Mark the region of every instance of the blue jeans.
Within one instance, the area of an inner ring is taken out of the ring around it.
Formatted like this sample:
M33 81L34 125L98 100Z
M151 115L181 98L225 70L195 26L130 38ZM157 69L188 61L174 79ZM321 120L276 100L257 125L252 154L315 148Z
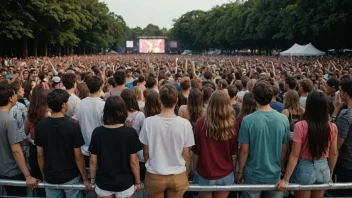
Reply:
M243 198L260 198L261 196L262 191L243 191L240 197ZM284 194L284 192L278 191L263 191L263 195L264 194L266 198L282 198ZM245 174L244 176L244 183L247 184L270 184L270 183L257 182L252 180L248 177L247 178ZM271 184L276 184L279 180L276 182Z
M82 198L83 196L82 192L79 190L65 190L53 189L47 188L45 189L46 193L46 196L52 198L65 198L63 197L70 198ZM72 185L79 184L80 176L78 176L72 180L62 184L66 185ZM47 182L44 183L48 184Z
M330 179L330 171L328 163L327 158L322 159L318 160L308 160L300 158L299 158L298 162L293 173L291 178L291 182L294 183L303 185L316 184L325 184L329 183Z
M194 178L195 185L196 184L197 184L201 186L210 186L217 185L221 186L226 185L230 185L234 184L234 174L232 171L230 174L224 177L219 179L213 180L206 179L202 177L197 173L196 174ZM209 191L201 191L198 193L203 194L210 194L213 192Z

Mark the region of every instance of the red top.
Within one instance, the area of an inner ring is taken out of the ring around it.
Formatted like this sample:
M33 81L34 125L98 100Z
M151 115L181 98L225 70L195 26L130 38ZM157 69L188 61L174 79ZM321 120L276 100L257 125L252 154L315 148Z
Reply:
M238 144L237 140L238 134L238 126L236 121L234 119L234 134L230 140L215 140L211 138L206 138L206 133L204 127L205 121L205 117L201 117L197 122L195 128L195 146L192 147L192 151L199 156L199 160L196 168L197 173L202 177L206 179L213 180L219 179L229 175L234 169L231 156L238 154Z

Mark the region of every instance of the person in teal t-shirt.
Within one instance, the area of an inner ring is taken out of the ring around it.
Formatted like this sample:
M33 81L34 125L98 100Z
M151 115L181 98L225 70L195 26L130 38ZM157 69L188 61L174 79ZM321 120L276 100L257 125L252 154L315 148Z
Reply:
M290 139L289 130L289 122L286 116L277 112L270 107L270 103L273 95L273 90L271 85L266 81L258 81L252 90L255 101L256 100L258 107L257 111L245 117L242 122L239 134L238 141L241 142L241 147L239 157L239 168L237 180L238 182L243 183L243 178L245 184L275 184L280 180L281 166L281 161L285 156L287 149L287 144ZM260 197L261 191L251 191L249 192L243 192L242 197ZM265 191L266 197L283 197L283 193L278 191Z

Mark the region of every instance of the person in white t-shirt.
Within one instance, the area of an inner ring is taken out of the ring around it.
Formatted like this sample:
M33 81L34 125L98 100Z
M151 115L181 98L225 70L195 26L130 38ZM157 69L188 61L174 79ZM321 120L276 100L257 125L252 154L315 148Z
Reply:
M246 93L248 92L247 87L247 83L249 80L250 79L246 76L242 76L241 81L243 87L242 90L237 93L237 98L240 103L241 103L243 102L243 98L245 94Z
M75 93L77 85L76 80L77 80L76 75L71 73L67 73L62 76L62 81L63 85L66 89L66 90L70 95L69 99L68 100L68 110L65 115L71 118L75 113L76 104L80 101L80 98L75 95Z
M159 91L159 99L161 102L161 114L146 118L141 131L139 139L144 145L144 158L146 162L146 166L147 172L145 178L145 189L148 194L148 197L152 198L163 197L166 189L168 197L182 198L184 193L187 191L189 184L188 179L188 175L190 164L190 147L195 145L192 127L189 121L174 114L174 109L178 99L178 93L176 89L173 85L167 84L161 87Z
M81 149L84 156L85 157L86 167L89 167L89 156L90 154L88 149L91 141L91 137L94 129L99 126L103 125L103 111L105 103L103 99L100 98L102 89L103 81L100 77L96 76L92 76L87 79L86 83L88 88L90 92L90 95L77 103L75 111L73 118L79 122L84 140L85 144L83 145Z
M300 95L300 104L302 108L306 108L306 101L309 93L313 91L314 87L313 82L309 79L305 78L307 79L302 79L298 84L298 85L299 90L298 91Z

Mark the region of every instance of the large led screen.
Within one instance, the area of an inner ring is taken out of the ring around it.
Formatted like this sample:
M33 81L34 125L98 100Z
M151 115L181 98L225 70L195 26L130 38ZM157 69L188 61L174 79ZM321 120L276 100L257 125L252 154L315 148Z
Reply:
M126 47L129 48L133 48L133 41L126 41Z
M165 53L165 40L163 39L140 39L139 42L139 52L142 53Z

